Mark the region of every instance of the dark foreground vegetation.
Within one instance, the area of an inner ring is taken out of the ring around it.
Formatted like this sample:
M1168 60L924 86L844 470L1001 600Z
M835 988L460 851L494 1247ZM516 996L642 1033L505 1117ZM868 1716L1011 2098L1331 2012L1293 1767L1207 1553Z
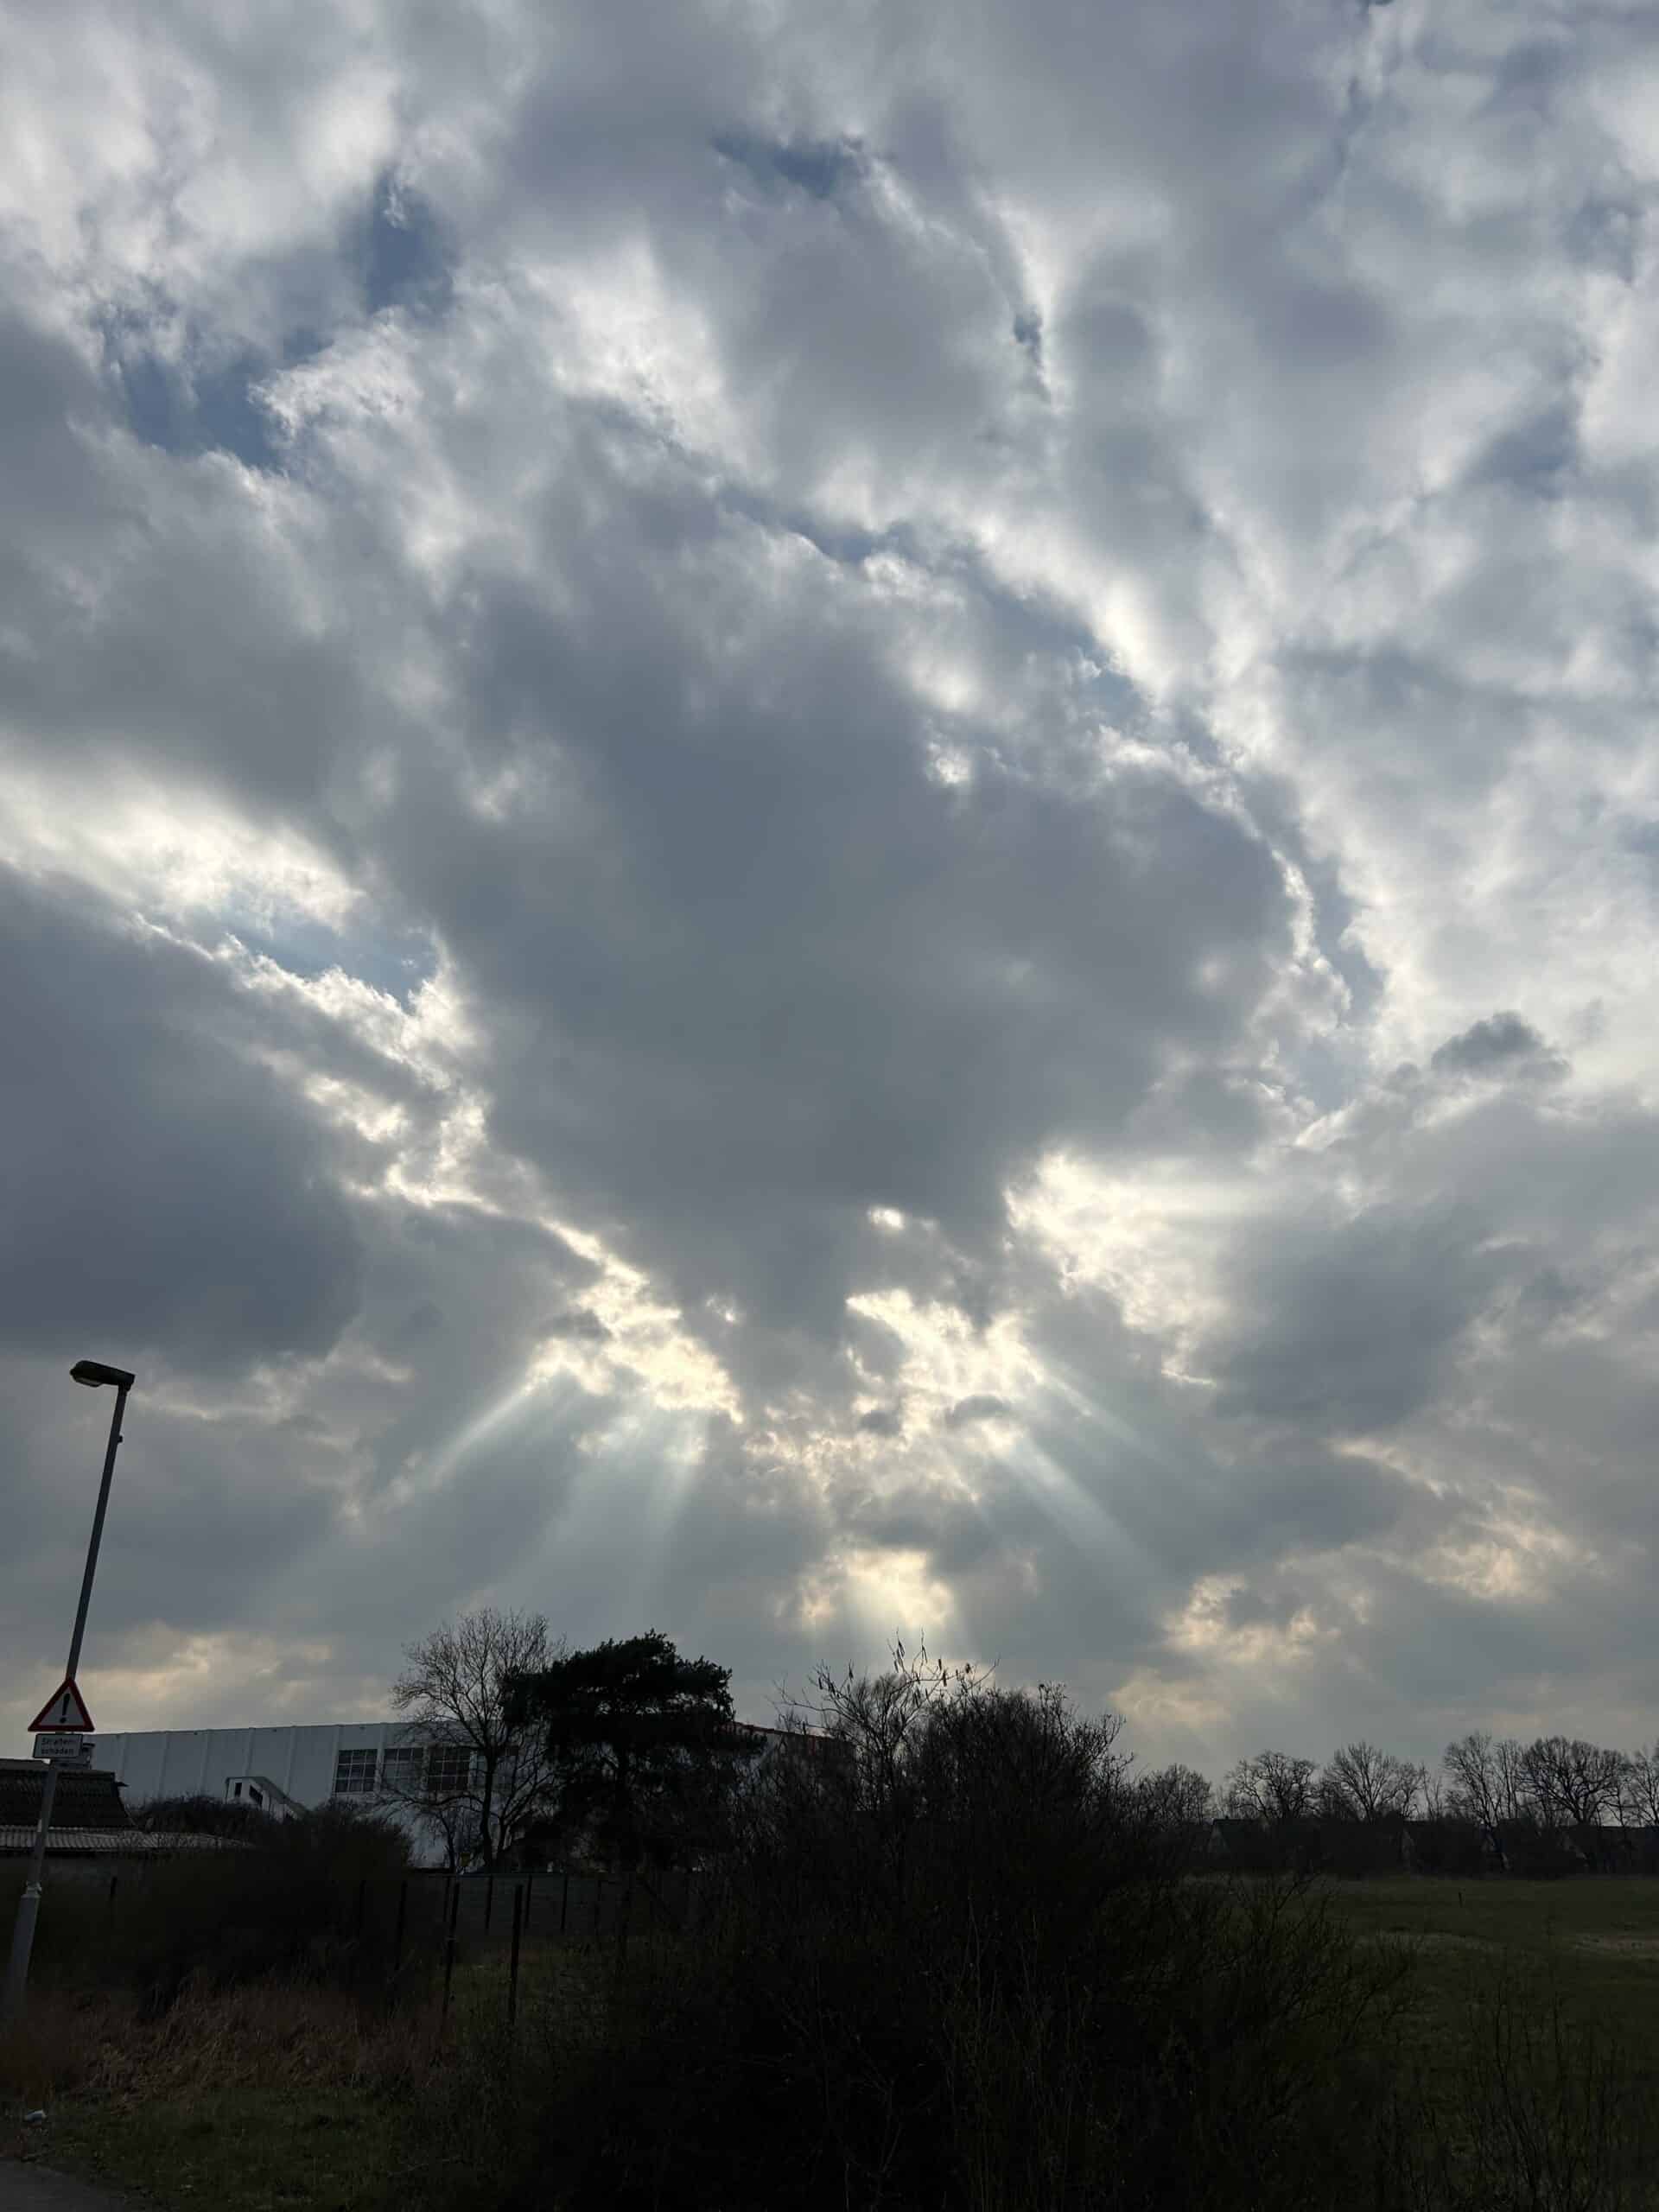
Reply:
M684 1925L534 1947L515 2027L499 2002L499 1954L466 1967L446 2018L434 1982L393 2005L388 1959L366 1963L336 1903L353 1885L318 1875L334 1853L396 1850L370 1827L255 1839L206 1904L173 1894L167 1932L92 1967L66 1948L47 1960L33 2034L0 2050L6 2095L58 2098L64 2152L181 2202L485 2207L543 2212L1068 2212L1068 2208L1353 2208L1356 2212L1594 2212L1659 2204L1659 2131L1655 2107L1659 1930L1649 1883L1540 1885L1554 1897L1642 1897L1592 1946L1551 1942L1547 1904L1522 1923L1518 1884L1401 1881L1339 1888L1292 1873L1255 1879L1198 1871L1192 1829L1115 1748L1116 1726L1077 1716L1057 1690L1018 1694L899 1656L879 1681L821 1681L819 1722L848 1747L843 1759L779 1755L741 1777ZM220 2117L222 2166L154 2143L156 2097L168 2111ZM276 2134L285 2156L260 2164L253 2147ZM290 1854L262 1918L262 1883Z

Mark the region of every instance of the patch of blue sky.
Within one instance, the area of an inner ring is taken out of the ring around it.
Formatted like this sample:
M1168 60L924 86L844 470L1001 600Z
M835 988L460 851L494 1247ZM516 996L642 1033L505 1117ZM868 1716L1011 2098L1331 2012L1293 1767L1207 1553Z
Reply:
M311 262L302 257L287 278L291 304L304 303L308 319L297 320L275 347L228 347L207 331L190 330L181 348L162 350L143 319L126 315L111 321L105 334L106 354L130 430L147 444L173 454L192 455L226 451L250 467L272 472L283 467L282 434L277 418L263 398L262 389L275 374L315 357L331 340L333 332L318 327L340 303ZM388 172L379 178L343 243L348 298L353 275L361 310L373 315L389 308L423 318L442 315L452 297L453 255L444 228L429 202Z
M372 315L392 308L427 317L441 314L449 303L453 289L453 258L448 241L435 211L422 195L386 172L378 181L371 202L363 255L363 291L367 309Z
M251 954L267 958L302 981L313 982L335 969L386 995L407 1008L423 983L436 971L437 954L429 938L420 931L344 933L311 917L296 914L275 919L232 911L220 914L220 921Z
M283 465L277 421L261 398L259 388L278 365L288 365L321 349L314 334L298 334L281 365L245 351L218 365L170 361L141 342L122 344L111 364L124 399L129 426L142 441L172 454L195 454L216 450L228 452L250 467L274 471Z
M742 168L758 185L767 190L794 189L822 200L833 199L860 181L867 164L863 150L855 140L771 142L746 133L728 132L717 135L711 143L716 154Z

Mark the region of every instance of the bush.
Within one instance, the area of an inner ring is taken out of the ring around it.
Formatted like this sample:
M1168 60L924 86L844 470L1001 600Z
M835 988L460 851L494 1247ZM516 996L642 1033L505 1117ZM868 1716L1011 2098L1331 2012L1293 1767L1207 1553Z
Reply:
M278 1976L358 1986L391 1967L384 1915L368 1916L369 1885L382 1889L409 1866L408 1838L395 1821L345 1807L327 1804L262 1834L256 1843L213 1854L180 1858L158 1869L127 1932L130 1976L150 2010L166 2010L187 1986L218 1989Z
M131 1825L150 1834L200 1834L257 1842L272 1836L281 1824L275 1816L249 1803L200 1794L149 1800L132 1810Z
M634 1952L585 2051L561 2049L469 2161L480 2204L738 2211L877 2206L1055 2212L1075 2207L1326 2205L1355 2195L1369 2113L1384 2102L1360 2050L1362 2031L1385 2014L1410 1965L1359 1949L1334 1929L1297 1879L1253 1885L1189 1878L1190 1823L1163 1816L1157 1795L1130 1787L1112 1722L1079 1719L1055 1688L1020 1696L908 1663L899 1651L893 1673L876 1682L821 1682L830 1726L852 1749L847 1765L778 1758L744 1790L719 1892L693 1936ZM467 2201L451 2168L445 2201Z
M111 1905L106 1890L49 1873L36 1942L35 1973L62 1987L127 1988L150 2016L168 2010L188 1986L208 1992L280 1977L366 1990L384 1984L391 1971L395 1923L392 1901L409 1860L408 1838L394 1821L329 1805L286 1823L262 1823L251 1840L135 1865L118 1876L119 1901ZM404 1954L412 1975L420 1949L408 1930Z
M1631 2212L1659 2202L1655 2179L1659 2120L1654 2091L1616 2042L1595 2025L1572 2022L1559 1989L1516 1963L1506 1962L1472 1986L1465 2000L1468 2058L1454 2085L1418 2075L1394 2101L1380 2143L1395 2203L1406 2212Z

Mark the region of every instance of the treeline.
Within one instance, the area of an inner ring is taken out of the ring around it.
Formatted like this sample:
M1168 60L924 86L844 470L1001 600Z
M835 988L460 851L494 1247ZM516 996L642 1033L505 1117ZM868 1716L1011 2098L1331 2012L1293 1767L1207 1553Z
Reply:
M1475 1732L1447 1745L1438 1773L1360 1741L1344 1745L1321 1771L1312 1760L1268 1750L1238 1761L1216 1793L1192 1769L1168 1769L1162 1786L1182 1797L1193 1819L1216 1820L1218 1852L1236 1865L1294 1863L1359 1874L1403 1864L1421 1872L1471 1873L1490 1870L1533 1876L1561 1874L1579 1868L1659 1875L1659 1746L1633 1754L1554 1734L1523 1742Z
M1373 1821L1389 1818L1465 1821L1491 1832L1529 1824L1560 1829L1610 1824L1637 1827L1659 1826L1659 1745L1633 1754L1557 1734L1527 1743L1475 1732L1447 1745L1438 1774L1359 1741L1342 1746L1322 1770L1312 1760L1270 1750L1241 1759L1226 1776L1217 1809L1228 1815L1280 1821L1321 1818ZM1212 1810L1201 1796L1202 1777L1175 1768L1192 1801Z
M758 1751L757 1734L736 1721L727 1668L683 1656L660 1630L573 1650L554 1637L544 1616L484 1609L409 1646L393 1702L406 1717L407 1749L389 1755L382 1798L397 1802L439 1840L452 1867L488 1870L513 1864L683 1865L718 1855L734 1788ZM1352 1832L1421 1821L1441 1833L1417 1839L1416 1865L1471 1872L1481 1865L1554 1872L1598 1853L1568 1841L1615 1827L1636 1835L1659 1828L1659 1745L1631 1753L1556 1734L1523 1742L1474 1732L1448 1745L1437 1771L1360 1740L1343 1745L1325 1764L1271 1749L1239 1759L1217 1789L1198 1770L1176 1762L1123 1783L1167 1831L1192 1837L1215 1821L1252 1823L1280 1842L1313 1826ZM779 1716L783 1733L833 1746L849 1742L846 1714L822 1695ZM1325 1842L1323 1863L1369 1864L1367 1850L1352 1833Z

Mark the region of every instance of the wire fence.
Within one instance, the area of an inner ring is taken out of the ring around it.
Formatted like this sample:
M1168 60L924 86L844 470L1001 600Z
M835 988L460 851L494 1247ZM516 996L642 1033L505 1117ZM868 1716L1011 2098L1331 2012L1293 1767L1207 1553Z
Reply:
M618 1964L626 1961L630 1943L651 1936L676 1936L694 1924L702 1898L701 1877L684 1870L617 1874L556 1869L455 1877L437 1869L334 1881L310 1893L302 1937L311 1974L387 2009L434 2007L442 2025L465 1989L472 2003L501 2004L511 2025L539 1967L555 1950L599 1951ZM54 1884L46 1915L58 1968L73 1977L119 1975L133 1957L168 1956L168 1929L200 1920L204 1898L168 1877L164 1860ZM236 1958L239 1930L231 1927L194 1953L211 1980L224 1961ZM236 1912L239 1921L264 1918L261 1896L244 1889ZM270 1917L289 1925L292 1904L271 1897Z

